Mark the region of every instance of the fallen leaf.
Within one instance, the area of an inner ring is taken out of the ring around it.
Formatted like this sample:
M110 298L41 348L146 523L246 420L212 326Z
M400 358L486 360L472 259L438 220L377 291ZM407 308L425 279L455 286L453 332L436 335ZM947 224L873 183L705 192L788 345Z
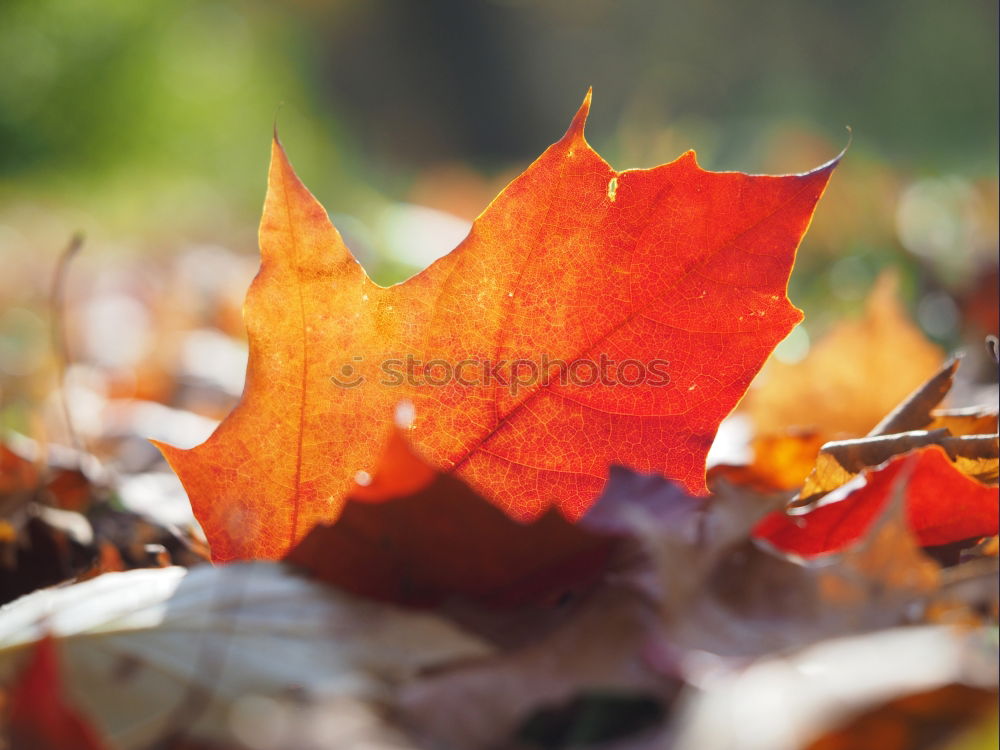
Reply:
M40 483L40 474L38 466L11 449L4 443L0 442L0 498L13 494L29 492L37 489Z
M912 480L916 465L911 462L902 469L879 513L858 541L850 543L842 550L835 565L827 568L821 565L816 568L821 594L825 604L840 608L871 625L871 618L859 618L854 613L876 604L876 617L896 618L879 624L892 626L927 614L928 607L937 605L947 599L952 608L962 608L965 604L960 597L942 594L945 577L939 565L922 550L908 519L906 490Z
M796 507L812 504L818 496L842 486L864 468L878 465L899 454L928 445L938 445L944 448L952 462L965 474L986 483L996 483L1000 457L1000 445L996 431L997 410L987 407L942 410L936 408L952 387L960 359L957 355L945 362L937 372L911 393L862 438L823 442L822 432L787 430L782 433L759 435L753 439L754 459L750 465L712 467L709 478L725 477L728 481L749 486L759 491L779 491L802 487L790 503Z
M93 533L87 520L79 514L30 504L14 519L14 523L4 522L8 531L6 538L0 539L0 604L6 603L39 588L63 582L87 570L93 562L94 552L91 544Z
M708 470L709 488L721 478L732 484L742 485L761 493L788 491L800 488L806 478L812 471L824 442L822 435L815 431L789 431L783 434L757 435L751 440L752 462L747 465L717 465Z
M939 750L946 741L996 714L997 690L957 683L951 683L943 686L893 699L852 719L844 725L830 731L810 743L802 750Z
M976 549L978 553L984 556L997 557L1000 552L1000 537L995 535L984 540L978 545Z
M570 621L531 643L470 664L428 675L404 685L399 699L405 727L417 737L426 740L422 746L483 750L511 746L502 744L504 738L513 738L519 727L540 710L560 706L576 696L596 691L641 694L668 704L679 688L677 681L656 673L647 662L642 648L650 636L649 627L654 618L648 603L624 586L602 588L593 594Z
M392 408L406 398L417 408L409 439L434 468L455 474L517 520L536 519L553 505L573 519L583 514L601 492L610 462L673 477L697 494L705 491L704 459L720 421L731 411L773 348L802 317L785 296L794 253L837 160L807 174L775 177L703 171L690 151L671 163L647 170L614 171L583 138L589 94L567 132L488 206L459 247L407 282L384 289L372 283L351 255L322 207L296 177L280 145L275 140L260 236L262 263L245 305L251 355L243 399L207 441L191 451L159 445L184 484L217 560L281 557L316 524L335 520L358 472L373 474Z
M863 539L845 547L831 564L815 565L756 544L749 537L759 517L773 507L776 499L729 486L709 498L693 498L665 479L620 473L613 480L591 513L605 512L623 519L641 539L654 566L646 572L640 566L631 574L636 584L659 609L659 623L654 641L660 670L687 677L706 653L719 662L743 662L775 652L801 647L821 639L910 622L926 603L936 600L940 585L937 565L920 550L901 517L902 506L885 509Z
M91 566L77 577L78 581L88 580L108 572L121 572L128 569L117 547L107 540L99 540L97 552L97 558Z
M932 546L996 534L998 525L998 488L987 486L966 476L953 465L942 447L930 445L891 459L883 467L863 470L860 478L827 495L812 507L794 509L794 513L776 512L761 521L754 531L755 536L786 552L810 556L834 552L862 536L887 503L904 470L908 478L904 489L909 523L923 546Z
M938 595L928 604L924 619L928 623L968 626L979 626L997 622L1000 617L1000 566L996 559L986 559L979 561L966 561L954 567L945 568L941 572L941 586Z
M737 750L800 750L824 732L838 728L876 705L905 696L960 683L987 694L996 692L996 642L988 629L965 630L941 626L923 626L888 630L821 642L796 652L758 661L747 669L718 671L708 675L687 694L683 712L672 723L674 747ZM884 738L878 748L893 748L892 738Z
M457 477L436 472L414 453L398 429L393 432L371 484L353 489L339 518L333 524L317 524L285 558L321 580L355 594L408 605L431 606L462 597L494 607L513 607L533 603L555 602L560 594L593 583L605 568L615 541L570 522L554 507L532 521L518 522L485 500Z
M817 565L779 555L750 543L749 536L756 520L775 500L737 491L708 498L692 497L674 482L615 467L605 492L580 523L608 533L640 535L654 566L635 559L587 596L575 616L535 641L470 664L439 671L408 683L402 691L401 708L406 727L429 746L465 748L523 747L511 738L517 727L521 738L544 717L559 716L568 721L565 709L595 695L630 695L673 712L690 701L674 702L680 677L702 688L757 659L809 646L818 640L916 621L945 595L958 606L967 592L943 591L945 572L923 553L905 522L901 491L868 530L865 538L843 550L833 564ZM613 747L662 748L665 740L645 735L626 740ZM668 727L676 727L676 715L669 714Z
M906 315L896 296L897 278L888 272L880 277L869 297L864 316L858 320L840 323L815 345L804 360L794 365L771 361L760 385L751 391L745 403L759 434L781 433L790 427L819 429L826 439L866 435L902 400L938 370L942 357L940 349L928 341Z
M88 720L63 696L57 643L52 636L45 636L31 647L27 660L9 691L9 716L7 727L8 749L13 750L101 750L106 747Z
M958 436L992 434L996 434L998 430L998 411L997 407L975 406L970 407L951 409L939 409L932 411L928 429L946 428L952 435Z
M218 742L242 744L248 731L279 733L270 746L305 748L319 743L297 732L316 729L315 721L303 726L278 720L271 726L260 714L269 707L280 713L288 706L334 708L345 701L380 706L390 701L395 690L422 670L490 655L492 648L443 619L358 599L302 577L289 567L275 563L252 563L217 567L143 569L109 574L72 586L35 592L5 607L0 622L0 675L11 672L34 643L51 634L59 645L65 698L90 716L97 730L116 748L147 749L154 740L179 733Z
M813 470L806 479L795 505L809 504L818 496L843 485L864 468L880 465L895 456L920 448L936 445L943 449L955 467L964 474L987 484L996 483L1000 445L997 434L952 436L945 427L932 430L920 430L898 434L830 442L822 446Z
M91 504L93 496L92 484L87 476L78 469L61 469L56 472L46 485L46 489L53 502L57 507L67 510L85 513Z

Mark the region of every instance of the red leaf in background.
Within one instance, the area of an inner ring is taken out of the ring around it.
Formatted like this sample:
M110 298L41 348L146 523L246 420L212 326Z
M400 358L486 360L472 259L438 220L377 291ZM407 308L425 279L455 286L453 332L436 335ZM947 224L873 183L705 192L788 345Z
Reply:
M802 515L789 515L782 511L769 514L754 528L754 537L768 542L784 552L812 556L839 551L862 537L892 497L892 492L903 489L908 519L922 546L935 546L998 533L998 488L987 486L966 476L950 462L946 453L939 446L929 446L896 457L875 469L866 469L862 474L865 484L843 494L838 490L824 498L831 500Z
M35 489L39 483L39 470L37 466L13 451L4 444L0 442L0 496Z
M410 605L431 606L456 597L473 600L496 608L549 602L568 589L595 581L611 554L613 541L569 522L554 507L532 522L516 522L456 477L436 472L412 452L401 432L394 430L371 485L354 488L340 517L331 525L318 524L285 558L309 571L317 578L358 595Z
M59 672L57 646L54 638L48 636L34 644L28 662L9 691L9 750L104 750L105 746L89 722L67 702L61 690L62 682Z

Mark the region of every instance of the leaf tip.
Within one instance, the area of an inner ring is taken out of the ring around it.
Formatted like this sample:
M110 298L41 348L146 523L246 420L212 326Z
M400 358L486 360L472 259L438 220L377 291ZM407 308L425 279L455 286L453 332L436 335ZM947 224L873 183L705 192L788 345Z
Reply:
M178 448L158 440L150 438L149 441L153 446L159 450L161 454L175 474L180 475L179 470L182 454L189 452L184 449Z
M273 169L278 166L291 170L291 167L288 158L275 126L272 139L271 156L271 168Z
M567 131L565 138L569 140L583 139L586 122L589 115L592 98L592 87L589 87L585 96Z
M848 140L844 147L840 153L837 157L838 161L845 155L851 146L853 142L853 129L851 125L845 125L848 135Z
M282 109L284 105L284 101L280 101L275 111L272 128L273 141L280 144L278 133L278 118Z
M853 141L853 132L848 127L849 136L848 141L840 152L830 160L813 170L813 174L822 173L829 175L834 171L841 161L846 155Z

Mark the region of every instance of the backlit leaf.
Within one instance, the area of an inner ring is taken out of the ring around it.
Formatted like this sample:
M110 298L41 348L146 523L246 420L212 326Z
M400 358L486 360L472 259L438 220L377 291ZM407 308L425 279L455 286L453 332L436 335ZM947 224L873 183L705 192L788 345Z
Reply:
M217 560L280 557L318 522L336 518L358 472L373 473L395 404L406 398L417 408L409 439L435 469L454 473L517 520L535 519L552 506L577 519L598 497L612 462L674 478L694 493L705 493L705 459L720 421L731 411L771 351L802 317L785 296L795 252L836 161L807 174L776 177L708 172L698 166L693 151L655 169L615 171L583 138L589 95L566 133L488 206L459 247L407 282L383 289L372 282L347 249L324 209L297 178L280 144L275 140L261 230L261 269L248 294L245 309L251 351L243 400L205 443L191 450L160 446L189 494Z

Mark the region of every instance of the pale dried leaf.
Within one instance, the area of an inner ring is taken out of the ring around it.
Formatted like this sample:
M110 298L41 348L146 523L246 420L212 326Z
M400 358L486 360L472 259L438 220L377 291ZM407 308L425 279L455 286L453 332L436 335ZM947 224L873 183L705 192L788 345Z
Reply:
M1000 445L997 434L969 435L952 436L944 426L930 430L923 430L825 443L821 450L813 470L807 478L794 505L806 504L819 495L839 487L865 468L877 466L897 455L929 445L939 445L945 450L949 458L961 472L984 483L996 483Z
M896 296L897 280L893 274L882 274L871 292L862 319L840 323L815 345L805 359L795 364L770 362L757 389L749 393L746 405L759 433L781 433L791 427L816 428L828 438L866 435L897 405L938 370L942 359L942 351L929 341L909 318Z
M122 748L140 748L178 728L218 741L239 740L247 706L253 700L328 706L344 700L377 702L387 699L393 688L423 669L491 653L490 647L441 618L355 598L302 577L281 564L257 563L218 567L145 569L107 575L65 588L41 590L0 609L0 677L17 667L25 648L48 632L57 637L67 695L94 721L101 733ZM288 738L282 735L269 747L285 748Z
M435 748L474 750L502 747L503 738L509 738L526 718L541 709L560 705L579 693L591 691L624 691L662 695L677 690L674 682L655 673L645 661L643 653L655 616L646 601L627 589L610 586L595 592L569 621L530 645L501 653L496 657L415 681L403 687L401 700L407 728Z
M904 695L959 682L989 688L997 684L997 652L995 638L987 629L968 631L938 625L889 630L819 643L792 655L761 661L745 670L706 672L697 692L692 691L678 719L679 730L674 747L704 750L797 750L827 729L835 727L873 705Z
M802 646L821 639L919 621L940 586L937 564L925 556L904 519L901 497L889 505L862 540L835 556L808 562L782 555L750 539L755 522L771 501L734 487L709 499L692 498L662 479L622 476L611 481L606 496L621 493L615 504L623 506L618 516L633 524L633 532L642 539L654 565L652 582L648 572L640 579L641 589L657 602L661 618L659 631L665 667L687 674L692 654L707 653L718 659L739 661ZM863 485L861 476L828 496L832 503ZM636 507L628 509L629 497L636 497Z

